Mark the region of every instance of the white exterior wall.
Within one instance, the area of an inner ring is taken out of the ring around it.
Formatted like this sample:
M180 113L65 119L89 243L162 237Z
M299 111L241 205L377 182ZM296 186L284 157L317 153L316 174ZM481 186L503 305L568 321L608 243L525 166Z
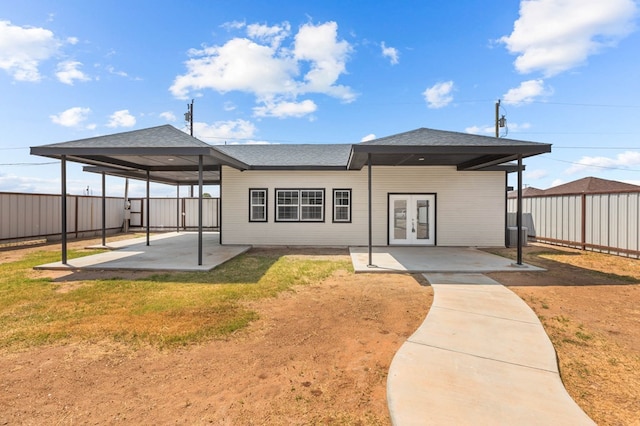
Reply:
M222 209L221 236L223 244L286 245L318 245L331 246L368 245L368 177L366 167L359 171L240 171L223 166L222 174L221 197ZM504 246L505 236L505 172L458 172L455 167L440 166L436 167L374 167L372 174L372 209L373 245L388 245L388 193L437 193L436 230L437 246ZM280 189L325 189L325 222L275 222L275 188ZM332 223L333 189L352 189L352 223ZM249 189L268 188L268 201L267 206L268 222L249 222Z

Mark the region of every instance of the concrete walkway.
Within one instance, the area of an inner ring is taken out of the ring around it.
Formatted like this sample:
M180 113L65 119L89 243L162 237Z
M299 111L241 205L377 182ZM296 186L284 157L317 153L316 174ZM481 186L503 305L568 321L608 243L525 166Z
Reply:
M517 296L505 287L481 274L452 274L430 273L424 275L434 288L434 302L425 321L397 352L390 367L387 384L388 404L393 425L593 425L594 423L569 396L560 379L555 350L534 312Z

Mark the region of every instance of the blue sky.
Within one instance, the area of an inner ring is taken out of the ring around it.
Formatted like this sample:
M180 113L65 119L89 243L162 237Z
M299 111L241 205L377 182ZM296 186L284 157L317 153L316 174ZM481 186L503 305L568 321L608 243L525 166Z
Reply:
M422 127L494 135L496 100L501 99L500 115L506 115L507 127L500 132L510 138L552 143L554 152L526 160L525 184L543 189L589 175L640 184L640 57L639 6L636 0L622 0L436 1L298 1L294 2L222 1L106 1L30 0L0 4L0 191L59 193L59 163L29 155L29 147L167 124L186 130L183 113L194 98L195 136L209 143L354 143ZM100 178L69 166L69 193L100 195ZM124 180L109 177L107 195L123 195ZM175 188L154 185L153 196L175 195ZM130 195L144 195L144 183L131 183Z

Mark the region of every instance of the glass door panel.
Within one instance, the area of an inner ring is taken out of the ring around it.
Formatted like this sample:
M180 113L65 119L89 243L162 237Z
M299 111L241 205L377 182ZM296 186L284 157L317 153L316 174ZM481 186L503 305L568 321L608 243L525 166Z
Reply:
M398 240L404 240L408 238L407 231L407 199L397 199L393 201L393 239Z

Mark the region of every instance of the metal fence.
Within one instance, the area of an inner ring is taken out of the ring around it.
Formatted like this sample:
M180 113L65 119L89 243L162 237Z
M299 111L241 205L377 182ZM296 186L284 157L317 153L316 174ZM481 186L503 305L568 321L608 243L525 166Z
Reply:
M61 237L61 197L57 195L14 193L0 193L0 241L6 241L45 238ZM198 228L198 198L150 198L149 220L150 228L154 230L192 230ZM102 232L102 197L71 195L67 195L67 235L74 238L97 235ZM105 197L105 229L112 233L123 229L125 218L124 199L120 197ZM208 230L219 230L219 210L220 204L218 198L204 198L203 203L203 227ZM131 198L130 229L146 228L146 198Z
M640 192L622 192L620 193L577 194L522 197L523 214L530 213L533 223L528 235L539 241L581 249L603 252L631 257L640 258ZM508 212L516 212L517 199L508 199Z

